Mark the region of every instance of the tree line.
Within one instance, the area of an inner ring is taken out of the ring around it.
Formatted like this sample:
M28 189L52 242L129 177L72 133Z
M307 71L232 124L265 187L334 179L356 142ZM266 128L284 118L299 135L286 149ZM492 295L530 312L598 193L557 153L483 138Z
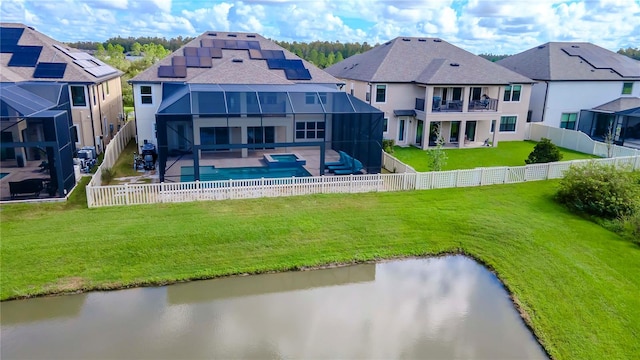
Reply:
M194 39L194 37L187 37L177 36L179 37L169 39L157 37L130 37L124 38L119 36L117 37L113 37L104 42L82 41L71 43L66 43L70 46L78 49L89 50L96 50L99 44L106 48L109 44L122 46L126 54L133 51L134 44L144 45L147 44L161 45L172 52L183 46L190 41Z
M362 43L348 43L321 41L314 41L309 43L297 42L290 42L273 40L275 43L302 58L312 63L320 68L326 68L351 56L367 51L374 47L366 42Z
M621 49L616 52L623 55L624 55L636 60L640 60L640 48L632 48L630 47L626 49Z

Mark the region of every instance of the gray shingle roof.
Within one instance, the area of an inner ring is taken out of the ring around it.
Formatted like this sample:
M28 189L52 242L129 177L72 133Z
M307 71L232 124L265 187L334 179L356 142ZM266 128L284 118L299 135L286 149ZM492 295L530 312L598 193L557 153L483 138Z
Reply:
M107 75L97 77L91 74L78 64L74 63L74 59L65 53L70 52L72 54L79 53L82 57L93 60L98 60L79 50L71 48L23 24L11 23L0 23L0 26L4 28L20 28L24 29L17 45L38 46L43 46L37 61L42 62L67 63L63 78L35 78L34 75L35 68L26 66L8 66L14 53L0 53L0 81L5 82L38 81L51 81L81 83L99 83L105 80L120 76L123 73L116 69L109 67L113 72ZM64 49L64 52L59 49Z
M502 67L440 39L429 38L399 37L359 55L352 56L326 69L329 73L338 78L375 82L384 82L407 83L414 82L424 84L484 84L532 83L531 79Z
M613 113L632 109L636 108L640 108L640 98L636 97L622 97L593 108L593 109L603 111L613 112Z
M640 61L634 60L626 56L612 52L593 44L585 42L549 42L498 61L497 63L505 67L536 80L543 80L547 81L560 80L609 80L640 79Z
M298 83L327 84L338 84L340 81L313 65L301 59L294 54L284 49L273 42L259 35L251 33L225 32L205 32L173 53L130 80L132 83L139 82L181 82L211 84L294 84ZM184 55L184 47L201 47L202 39L215 39L245 41L258 41L261 50L283 50L286 59L297 60L302 60L305 68L309 70L312 80L288 80L283 69L269 69L266 60L252 59L247 50L222 49L222 58L212 58L212 68L188 67L186 77L182 78L176 78L158 77L158 67L172 65L172 57Z

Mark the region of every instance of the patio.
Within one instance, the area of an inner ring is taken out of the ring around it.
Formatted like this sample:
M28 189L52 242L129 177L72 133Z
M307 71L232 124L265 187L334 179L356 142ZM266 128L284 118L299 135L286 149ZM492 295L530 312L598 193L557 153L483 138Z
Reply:
M6 160L0 162L0 172L6 175L0 179L0 201L38 199L55 198L47 193L46 185L50 182L50 177L47 170L40 167L42 160L25 161L24 167L18 167L16 160ZM43 181L43 188L36 197L34 193L22 193L12 198L10 192L10 182L17 182L29 179L38 179Z
M210 152L202 151L199 163L201 167L210 166L217 168L261 167L266 167L266 163L263 159L265 154L291 153L297 154L307 162L303 167L313 176L318 176L322 175L320 168L320 147L287 147L285 148L280 148L249 151L249 157L242 158L240 151ZM167 167L165 177L165 181L170 182L180 182L181 170L183 166L193 166L193 157L190 153L181 157L171 156L167 158ZM328 162L339 160L339 153L333 150L327 149L325 156L325 161Z

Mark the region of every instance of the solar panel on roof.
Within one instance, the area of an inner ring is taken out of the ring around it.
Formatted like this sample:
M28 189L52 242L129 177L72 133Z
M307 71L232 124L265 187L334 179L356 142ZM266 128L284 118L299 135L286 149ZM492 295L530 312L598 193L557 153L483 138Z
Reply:
M224 49L237 49L237 40L226 40L225 42Z
M213 39L202 39L201 42L201 47L214 47L214 43Z
M285 59L284 52L281 50L261 50L263 58L266 59Z
M94 62L90 60L74 60L72 61L83 68L89 68L99 66Z
M301 60L295 59L267 59L267 64L270 69L285 69L289 68L294 69L304 69L304 65Z
M158 71L158 77L173 77L173 66L159 66Z
M262 54L261 50L255 49L249 49L249 55L251 59L264 59Z
M260 49L260 43L257 41L248 41L248 45L249 49Z
M225 48L225 40L219 39L214 39L214 47L217 48L221 48L219 49Z
M199 57L199 67L204 68L208 68L212 67L212 58L210 57Z
M196 56L187 56L185 57L186 61L186 66L189 67L199 67L200 65L200 58Z
M101 77L112 74L117 73L117 70L107 65L103 65L99 66L83 69L95 77Z
M176 56L172 57L172 65L186 65L186 58L183 56Z
M197 51L197 56L202 57L211 57L209 50L210 49L206 47L204 48L198 48Z
M15 49L13 54L7 66L24 67L35 67L41 52L43 46L21 46L17 45Z
M66 69L67 63L56 63L40 62L36 65L33 76L35 78L63 78Z
M23 28L18 28L0 27L0 53L10 53L14 51L21 36L24 30Z
M174 77L186 77L187 75L187 70L186 66L182 65L174 65L173 68Z
M197 56L197 49L199 48L193 47L185 47L183 50L184 56L190 57L188 56Z
M249 48L248 41L242 40L238 40L237 43L237 49L242 50L248 50Z
M296 69L289 68L285 69L284 68L285 76L290 80L311 80L312 78L310 74L309 70L305 69L306 68L301 69L297 68Z
M222 53L222 49L218 48L209 48L209 51L212 58L221 58L223 57Z

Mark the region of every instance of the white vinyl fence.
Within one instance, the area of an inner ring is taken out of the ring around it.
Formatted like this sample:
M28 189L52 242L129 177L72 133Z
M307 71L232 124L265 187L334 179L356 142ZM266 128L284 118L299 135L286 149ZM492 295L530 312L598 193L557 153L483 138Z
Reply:
M608 157L608 147L605 143L592 140L589 136L584 133L579 131L556 128L534 123L530 123L530 140L539 141L543 138L548 138L556 145L565 148L602 157ZM636 156L640 155L640 150L625 147L616 145L611 145L612 157L631 156Z
M290 196L335 193L351 193L419 190L503 184L560 178L572 164L586 163L592 161L627 168L640 169L640 155L614 158L571 161L513 167L497 167L422 173L404 173L290 178L213 181L199 181L191 182L102 186L87 186L88 207L93 207L198 201Z
M571 165L592 162L610 165L630 170L640 170L640 151L632 149L616 146L613 158L578 160L512 167L497 167L418 173L414 169L388 154L383 153L383 167L396 172L391 174L379 174L268 179L181 182L177 183L142 184L130 184L107 186L99 186L101 169L96 173L86 189L88 206L93 207L235 199L292 196L316 194L378 192L420 190L504 184L561 178ZM594 141L584 134L577 131L553 128L537 124L531 124L530 139L539 141L543 137L550 138L556 145L581 152L603 156L607 154L606 144ZM135 124L130 122L133 132L121 132L124 140L118 142L114 145L113 154L119 154L131 137L135 136ZM105 154L105 160L100 168L110 167L115 163L116 155L109 155L109 163Z
M103 160L96 172L92 177L87 187L101 186L102 171L105 169L109 169L114 166L124 148L125 148L131 139L135 137L136 133L136 126L135 120L126 122L126 123L116 134L106 147Z

